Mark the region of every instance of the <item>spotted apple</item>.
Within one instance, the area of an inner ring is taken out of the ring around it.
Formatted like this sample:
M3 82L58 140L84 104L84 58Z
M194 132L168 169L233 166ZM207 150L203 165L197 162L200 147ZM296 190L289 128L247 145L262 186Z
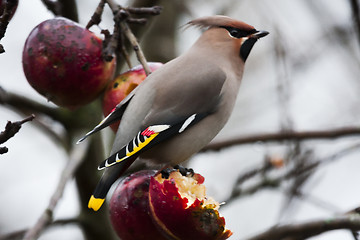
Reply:
M135 173L127 177L122 181L119 184L116 188L111 198L109 206L110 210L110 217L113 228L122 240L146 240L150 239L165 240L166 238L159 232L154 224L150 215L149 202L149 186L151 177L157 172L153 170L144 170Z
M59 106L75 109L89 103L98 97L112 77L115 69L115 59L109 62L104 60L102 56L102 39L92 32L76 23L68 19L61 17L57 17L42 22L31 31L25 43L22 56L23 68L26 77L30 85L38 92L45 97Z

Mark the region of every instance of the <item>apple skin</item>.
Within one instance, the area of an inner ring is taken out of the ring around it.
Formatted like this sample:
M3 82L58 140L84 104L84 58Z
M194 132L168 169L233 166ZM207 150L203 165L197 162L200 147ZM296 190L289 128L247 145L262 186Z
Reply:
M157 229L153 223L150 214L148 193L149 195L149 186L151 177L157 172L153 170L144 170L135 173L127 177L118 185L111 198L110 203L110 217L113 228L122 240L147 240L151 239L164 240L166 239Z
M146 75L142 65L139 65L119 75L112 81L108 85L104 93L102 107L104 116L107 116L116 106L119 103L134 89L146 78ZM163 64L159 62L148 62L149 67L151 71L154 71L161 67ZM113 131L116 132L118 128L119 122L116 122L110 126Z
M206 240L221 240L229 238L233 233L229 230L225 229L225 221L224 217L221 217L215 205L205 205L203 200L196 199L189 207L187 197L182 197L174 179L170 178L161 183L152 177L150 182L149 193L150 212L157 226L168 239L185 240L189 239ZM202 183L205 179L199 174L195 175L195 179L199 179L198 185Z
M102 40L93 33L74 22L68 19L61 17L57 17L45 21L36 26L29 35L25 43L22 56L24 73L30 85L38 92L45 97L59 106L75 109L89 103L99 96L106 86L108 82L112 77L115 69L115 58L110 62L106 62L102 57Z

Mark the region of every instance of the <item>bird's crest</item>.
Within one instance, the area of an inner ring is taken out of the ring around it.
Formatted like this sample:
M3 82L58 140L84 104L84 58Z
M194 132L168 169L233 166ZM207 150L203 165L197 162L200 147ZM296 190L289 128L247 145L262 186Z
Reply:
M250 31L254 29L254 27L241 21L236 20L226 16L220 15L216 15L214 16L210 16L202 17L195 19L191 21L186 24L187 27L192 26L198 27L201 28L222 27L232 27L247 31Z

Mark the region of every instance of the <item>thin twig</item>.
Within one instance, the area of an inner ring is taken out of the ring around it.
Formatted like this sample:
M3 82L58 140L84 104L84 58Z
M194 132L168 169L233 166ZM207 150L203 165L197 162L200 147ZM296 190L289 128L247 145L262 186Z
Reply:
M143 67L146 75L148 76L151 72L144 54L140 47L138 42L136 38L126 23L122 22L121 21L120 26L124 34L128 39L132 46L137 56L137 58Z
M101 0L98 5L93 15L92 15L90 20L86 26L87 29L94 25L98 25L101 21L101 17L104 9L105 4L105 0Z
M59 113L58 109L50 107L33 100L33 99L28 98L23 95L11 92L4 90L0 85L0 104L7 106L9 106L14 108L19 112L23 113L24 114L29 114L29 112L40 113L44 114L61 123L66 122L63 116L64 115Z
M1 16L0 17L0 40L5 36L6 30L9 23L16 9L18 4L18 0L7 0L6 2L5 0L5 5L4 10ZM4 52L6 52L5 51L2 45L0 43L0 54Z
M322 158L315 161L310 162L301 166L296 165L284 172L276 176L272 177L267 176L268 171L274 169L268 166L269 163L266 161L263 166L258 167L243 174L239 176L237 181L234 185L232 191L230 195L225 201L227 204L223 206L229 206L229 203L233 201L239 197L253 194L263 189L268 188L277 188L286 180L292 179L297 176L306 175L310 172L312 172L321 165L328 164L348 154L354 153L356 151L360 150L360 143L356 143L328 156ZM242 189L241 186L244 182L259 176L260 173L262 175L262 179L255 183L245 189ZM304 197L302 194L300 197Z
M23 124L29 121L32 121L35 117L35 115L32 115L20 121L14 122L8 121L4 131L0 133L0 144L4 143L5 142L14 136L20 129L22 125Z
M159 15L161 13L162 9L162 7L160 6L155 6L151 7L142 7L138 8L134 7L128 7L124 9L126 10L133 14L140 14L155 15Z
M105 48L103 50L102 54L105 61L112 61L115 55L116 55L116 51L118 47L119 39L121 34L120 32L119 25L121 14L119 11L115 16L114 19L114 28L113 33L107 43Z
M138 42L135 36L130 29L127 23L123 21L119 21L119 25L123 35L124 34L129 41L133 48L136 54L139 61L142 65L144 69L146 75L150 75L151 71L148 65L145 57L143 52L140 47ZM109 6L113 12L115 16L122 10L121 5L120 7L117 3L116 5L113 0L106 0Z
M273 227L266 231L250 238L247 240L282 240L287 239L300 240L304 239L321 234L328 231L340 229L347 229L353 231L360 231L360 216L357 214L352 214L350 215L340 216L331 218L312 221L297 224L293 224L278 226Z
M14 136L20 129L22 125L23 124L29 121L32 121L35 117L35 115L32 115L20 121L14 122L12 122L8 121L6 127L5 125L5 130L0 133L0 144L4 143L5 142ZM0 147L0 154L3 154L8 152L8 148L6 147Z
M128 53L124 43L124 38L121 34L119 40L121 43L121 53L125 60L127 65L128 65L129 69L132 69L133 67L133 66L130 60L130 56L129 53Z
M61 5L61 16L65 17L74 21L77 22L79 21L78 17L77 2L76 0L57 0Z
M15 240L22 239L27 231L29 230L27 229L22 229L24 230L20 230L13 232L0 236L0 240ZM53 227L66 225L69 224L76 224L81 225L83 224L80 219L76 218L70 218L68 219L60 219L53 222L49 226L49 227Z
M58 0L55 1L51 0L41 0L44 5L45 5L48 10L52 12L55 16L60 16L62 11L62 7Z
M50 200L48 205L34 226L27 231L24 237L24 240L30 240L37 239L40 234L44 229L46 227L53 221L53 212L63 194L65 187L69 180L73 177L75 172L84 159L84 155L86 154L88 147L88 143L85 143L74 148L70 155L68 163L63 170L60 179L56 188Z
M359 5L358 0L350 0L351 10L352 10L353 20L357 33L359 44L360 42L360 9Z
M312 140L327 139L334 140L335 138L360 135L360 128L356 127L345 127L342 128L319 131L291 131L276 133L258 134L226 140L224 141L211 143L201 150L204 151L202 152L211 150L215 151L220 150L224 148L234 146L234 145L249 144L259 142L278 142L292 140L298 141L305 140Z

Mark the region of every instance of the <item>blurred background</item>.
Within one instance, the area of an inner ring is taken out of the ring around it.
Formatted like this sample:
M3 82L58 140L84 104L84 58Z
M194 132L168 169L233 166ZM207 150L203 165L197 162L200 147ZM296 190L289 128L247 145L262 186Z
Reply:
M164 7L161 15L152 19L138 36L148 61L158 61L165 62L181 54L193 44L201 33L198 29L190 28L184 30L183 25L190 20L200 16L222 14L248 23L261 30L266 30L271 33L256 44L247 60L242 84L234 111L227 125L215 139L213 143L255 135L259 136L274 133L313 131L331 132L337 129L360 127L360 63L359 34L354 16L354 1L334 0L330 1L320 0L275 0L271 1L259 0L216 0L164 1L118 1L122 6L138 5L160 5ZM220 202L225 201L220 212L225 217L227 225L234 233L230 239L246 239L277 224L286 224L326 218L346 212L360 206L360 194L358 190L360 162L360 138L355 135L335 138L275 141L257 141L199 153L190 160L188 165L205 176L208 194ZM0 156L0 235L27 228L33 225L45 209L68 159L67 152L34 123L26 123L15 137L6 142L9 152ZM17 11L2 40L6 53L0 55L0 86L7 91L17 93L49 106L55 107L31 88L23 73L21 56L24 43L31 30L41 22L54 16L40 0L20 1ZM77 185L73 179L67 184L64 195L55 211L54 219L67 219L76 217L81 210ZM70 224L47 229L39 239L84 239L82 231L75 225ZM98 4L98 0L77 0L80 24L86 25ZM11 107L0 105L0 130L4 129L7 120L16 121L24 117ZM330 232L311 238L316 240L355 239L350 231L339 230ZM245 180L241 176L252 170L260 169L269 162L281 165ZM112 29L112 14L106 7L100 27ZM105 156L109 151L113 134L109 129L103 132ZM311 163L318 163L304 174L298 174L293 171ZM57 132L63 131L62 126L48 119L41 118ZM99 33L99 28L95 26L90 29ZM138 64L133 57L134 66Z

